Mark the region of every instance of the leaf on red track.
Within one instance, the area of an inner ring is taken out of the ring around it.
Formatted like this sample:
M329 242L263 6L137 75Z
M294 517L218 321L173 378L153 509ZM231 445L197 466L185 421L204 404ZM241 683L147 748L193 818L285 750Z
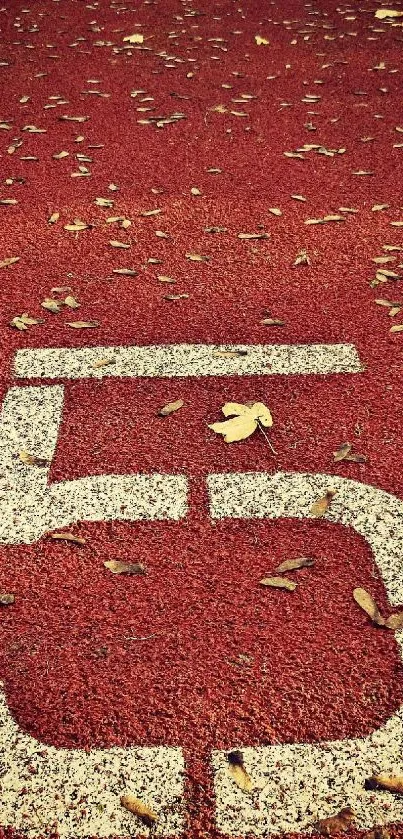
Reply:
M403 612L398 612L389 616L385 623L385 626L390 629L395 630L403 628Z
M364 839L393 839L392 835L388 829L383 827L378 827L373 830L367 835L365 835Z
M59 212L55 212L51 214L51 215L48 219L48 224L54 224L58 221L60 217L60 213Z
M158 820L158 815L148 806L131 794L127 794L120 797L121 805L127 810L138 817L143 823L149 827L152 827Z
M282 216L282 210L281 212L280 208L274 207L269 207L268 210L272 215L277 216L277 217Z
M8 267L13 264L14 264L20 260L20 259L19 255L18 257L8 257L4 259L4 260L0 262L0 268Z
M269 40L264 37L259 35L255 35L255 41L257 45L269 45Z
M19 452L19 457L22 462L26 465L33 466L45 467L49 464L49 460L44 458L37 457L24 450Z
M352 447L350 443L347 442L340 445L337 451L333 452L335 462L339 462L343 460L350 454Z
M65 324L71 328L78 329L91 328L95 328L99 326L99 322L97 321L76 321L74 322L69 322Z
M124 42L128 42L131 44L142 44L144 41L144 35L140 33L134 33L134 34L124 37L123 40Z
M267 233L242 233L242 232L237 234L238 238L244 240L264 240L270 238L270 235ZM215 230L219 231L219 229L210 228L211 231Z
M61 302L56 300L52 298L45 298L45 299L41 304L42 308L43 308L53 313L59 313L61 310Z
M321 819L316 822L313 826L322 836L329 837L336 836L341 833L346 832L351 826L355 818L355 812L349 807L344 807L339 813L332 817Z
M266 577L260 580L260 585L267 587L270 587L284 589L288 591L294 591L298 584L284 577L274 576L272 577Z
M168 403L158 411L158 416L162 417L166 417L182 408L185 402L181 399Z
M76 309L80 307L80 303L76 300L74 296L70 295L69 295L63 300L64 304L70 308L75 309Z
M131 564L123 561L115 560L105 561L104 566L114 574L124 574L141 575L147 573L144 565L140 563Z
M243 440L250 436L256 429L260 425L264 427L271 427L273 423L272 417L268 408L262 403L253 403L250 405L245 405L237 403L226 403L222 409L224 416L232 418L222 422L211 424L208 427L217 433L224 435L225 442L228 443Z
M191 252L187 252L185 255L188 260L195 262L206 262L210 260L210 256L203 255L196 253Z
M121 242L117 240L110 240L109 242L110 246L115 248L126 249L130 248L130 244Z
M178 294L164 295L163 299L169 301L177 301L183 299L188 299L190 294L184 293L181 294Z
M115 268L111 270L113 273L125 276L136 276L138 272L136 270L127 268Z
M54 540L66 541L72 543L79 545L87 544L85 538L76 535L69 532L57 532L49 534L50 538Z
M336 490L328 489L323 497L319 498L312 506L310 511L312 516L318 518L324 516L328 509L335 494L336 494Z
M253 792L254 784L251 778L245 769L242 751L236 750L228 753L227 757L229 765L228 770L229 775L243 792L249 793Z
M403 324L397 324L393 326L392 326L390 330L391 333L395 333L402 332L403 330Z
M0 593L0 606L7 606L13 604L15 601L15 595L10 593Z
M373 790L379 789L380 790L385 790L396 794L403 795L403 776L390 775L386 773L379 773L381 774L374 775L365 781L365 788Z
M385 626L385 620L381 614L376 603L370 594L364 588L354 588L353 595L355 601L360 607L371 619L375 625L381 626Z
M290 571L312 566L316 561L308 557L298 557L298 558L286 560L281 563L275 570L278 574Z
M266 318L261 320L261 324L263 325L270 326L285 326L285 321L282 320L277 318Z
M30 317L28 313L25 313L20 316L13 318L9 325L21 331L27 330L29 326L33 325L37 325L43 323L42 320Z
M293 263L294 266L303 265L308 265L308 267L311 263L310 257L308 255L306 250L302 248L297 254L295 259Z

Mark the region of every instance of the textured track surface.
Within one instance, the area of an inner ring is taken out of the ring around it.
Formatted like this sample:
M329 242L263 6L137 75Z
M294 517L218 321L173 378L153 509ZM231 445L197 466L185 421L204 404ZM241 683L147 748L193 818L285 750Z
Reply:
M0 544L0 591L15 593L15 604L0 609L0 672L9 711L17 726L47 748L94 750L165 747L184 751L185 789L179 822L172 821L156 775L149 795L162 809L162 834L193 839L269 835L270 822L242 822L243 792L230 789L227 816L217 820L212 751L368 737L398 711L403 699L401 652L393 633L374 628L351 598L354 587L366 587L386 613L403 602L403 572L395 565L392 602L365 538L334 520L282 517L277 520L212 516L206 481L212 473L267 472L321 473L356 480L402 499L402 334L389 330L402 319L403 206L402 20L377 20L375 2L348 4L285 2L107 2L7 0L0 10L0 346L0 399L12 388L64 386L62 414L57 418L48 481L64 484L93 476L152 474L187 477L187 514L172 502L172 521L134 521L72 521L69 530L87 541L82 547L43 537L31 544ZM276 369L242 374L242 356L220 367L200 360L182 374L158 347L178 344L227 346L315 344L324 347L321 372ZM14 799L0 775L5 835L85 835L84 823L92 804L85 794L68 830L41 805L41 788L15 786L25 815L13 816ZM226 401L252 401L267 403L275 420L270 436L276 456L260 434L229 446L209 429ZM96 357L113 356L114 348L133 347L132 364L143 346L157 347L147 357L147 375L102 368L94 375L91 352L80 363L57 349L103 347ZM298 589L292 593L259 587L259 580L286 558L314 556L315 566L297 572ZM108 826L98 799L99 835L149 834L133 816L111 828L122 790L116 782L107 802ZM28 446L5 416L0 489L6 509L12 485L7 458ZM328 344L355 346L362 370L329 373ZM318 808L308 788L301 791L301 824L306 827L342 800L343 787ZM144 563L148 572L141 577L114 576L103 565L109 559ZM29 467L18 464L17 520L31 489ZM347 439L367 461L334 463L333 453ZM46 297L62 299L70 292L81 305L52 313L40 307ZM280 813L292 786L288 772L278 772L278 799L269 806ZM44 321L20 332L8 323L23 312ZM181 397L185 407L165 419L157 417L158 408ZM385 824L396 799L385 793L376 813ZM50 366L24 351L54 347ZM51 415L37 416L38 440L46 441ZM275 828L285 839L306 836L280 820ZM76 320L96 322L92 329L68 327ZM266 317L281 318L285 326L263 326ZM141 44L122 40L135 32L144 36ZM390 828L392 836L403 837L399 823ZM362 517L378 516L369 504ZM41 516L39 500L29 514ZM331 215L337 220L308 224ZM303 250L308 260L294 265Z

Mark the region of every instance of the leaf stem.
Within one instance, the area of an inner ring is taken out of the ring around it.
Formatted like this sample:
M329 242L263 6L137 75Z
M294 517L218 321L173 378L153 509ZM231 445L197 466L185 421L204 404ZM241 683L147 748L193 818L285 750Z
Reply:
M273 454L277 455L277 453L270 441L270 440L265 431L258 417L257 422L258 426L265 438Z

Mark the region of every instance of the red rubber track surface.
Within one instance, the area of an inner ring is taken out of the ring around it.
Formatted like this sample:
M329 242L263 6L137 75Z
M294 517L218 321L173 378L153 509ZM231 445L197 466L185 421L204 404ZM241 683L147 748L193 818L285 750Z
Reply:
M293 470L334 474L357 479L401 496L402 336L388 332L392 322L374 298L399 299L399 282L370 288L383 244L402 245L401 231L389 222L401 219L402 149L395 148L402 87L402 29L374 20L375 3L364 2L354 11L323 1L318 16L301 3L202 3L195 17L179 2L95 4L74 1L8 2L1 10L1 118L13 127L0 132L1 198L17 198L16 206L1 206L0 258L22 257L0 275L1 400L13 383L12 358L20 347L190 343L354 343L366 370L355 375L177 379L114 379L66 382L63 421L50 479L60 481L93 474L153 471L186 474L191 481L190 515L181 523L79 523L71 529L88 540L85 549L48 542L1 548L0 588L16 593L16 605L1 612L0 670L12 714L25 731L55 746L178 745L186 749L188 839L218 838L208 757L213 748L364 736L382 724L403 702L401 663L393 635L374 629L352 602L353 587L367 587L386 611L387 598L367 544L358 535L325 521L210 521L205 480L210 472ZM226 400L245 402L252 399L271 406L275 458L261 437L228 447L208 429ZM257 581L284 559L303 554L316 557L316 566L300 572L298 596L258 588ZM39 307L52 286L70 285L82 304L78 313L49 314ZM133 88L153 97L151 116L185 112L186 120L159 128L139 124L142 94L131 98ZM129 581L107 574L102 563L111 558L145 562L149 574ZM367 464L333 463L332 451L346 439L367 457ZM309 152L302 161L283 154L309 142L347 151L332 157ZM303 220L334 213L345 206L359 209L342 223L307 227ZM44 323L20 334L7 323L22 311L44 318ZM91 177L71 178L77 151L92 157ZM155 417L158 408L181 396L186 407L163 422ZM123 36L142 31L148 50L122 48ZM71 330L64 324L77 318L100 321L97 330ZM76 235L62 228L77 217L95 226ZM287 324L277 332L260 324L267 311ZM266 241L241 241L238 232L269 232ZM133 220L127 231L105 221L111 214ZM300 249L306 248L312 265L292 267ZM62 114L90 116L84 124L57 120ZM114 208L104 210L93 203L98 196L113 198ZM208 263L189 262L188 251L210 256ZM64 96L68 104L45 110L54 95ZM111 273L119 267L136 268L136 278ZM110 248L109 239L131 243L129 251ZM21 131L28 123L47 129L43 135ZM243 105L230 102L244 93L257 96ZM323 97L310 105L301 101L308 91ZM83 93L92 87L110 94L108 99ZM184 60L179 64L157 55L164 50ZM12 155L6 151L16 137L25 141ZM127 640L132 635L156 635L146 643ZM225 234L204 233L213 224L227 228ZM173 286L158 282L158 273L175 278ZM270 46L256 46L255 34L269 38ZM176 302L163 299L169 293L190 295ZM391 205L383 212L370 211L377 202ZM46 221L55 210L61 215L55 226ZM274 217L267 208L281 207L282 217ZM307 196L305 204L291 198L291 193ZM318 128L312 132L303 127L310 119ZM139 214L160 207L157 217ZM70 157L51 158L64 149ZM386 70L371 70L383 60ZM223 103L226 113L211 110Z

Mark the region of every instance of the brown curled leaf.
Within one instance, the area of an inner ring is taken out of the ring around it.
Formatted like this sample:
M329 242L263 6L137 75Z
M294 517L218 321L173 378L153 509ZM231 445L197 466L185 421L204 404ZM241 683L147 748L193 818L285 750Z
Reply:
M122 806L127 810L138 817L143 823L149 827L152 827L158 820L158 815L148 806L131 794L125 794L127 795L122 795L120 801Z
M334 816L318 820L313 826L322 836L331 837L347 831L351 826L355 818L355 812L349 807L344 807L341 811Z
M312 506L310 511L312 516L318 518L324 516L328 509L335 494L336 494L336 490L328 489L323 497L314 502Z
M359 587L354 589L353 594L354 600L360 607L371 619L376 626L385 626L385 620L381 614L376 603L372 597L365 589Z
M115 560L105 561L104 566L114 574L122 574L141 575L147 573L144 565L140 563L131 564L123 561Z
M275 570L278 574L290 571L296 570L314 565L315 560L307 557L298 557L298 558L286 560L281 563Z
M284 577L272 576L274 577L266 577L260 580L260 585L271 587L284 589L288 591L294 591L298 584Z
M235 750L227 754L228 765L229 763L228 773L237 785L243 792L250 793L253 791L254 785L252 780L245 768L242 751Z
M162 417L166 417L182 408L185 402L181 399L168 403L158 411L158 416Z

